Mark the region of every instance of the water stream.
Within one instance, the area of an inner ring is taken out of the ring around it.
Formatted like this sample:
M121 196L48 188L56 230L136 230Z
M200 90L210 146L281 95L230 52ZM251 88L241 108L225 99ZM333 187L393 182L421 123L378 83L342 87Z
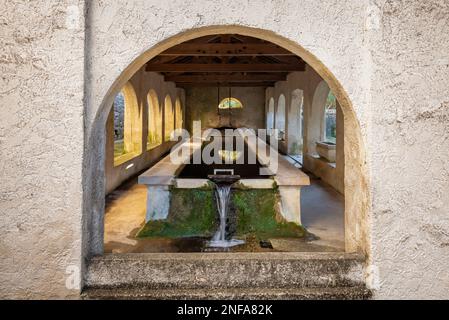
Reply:
M218 213L219 213L220 223L219 227L212 239L209 243L209 247L224 248L228 248L243 244L246 242L242 240L232 239L226 239L226 227L229 209L229 206L231 191L232 184L226 183L216 183L215 191Z

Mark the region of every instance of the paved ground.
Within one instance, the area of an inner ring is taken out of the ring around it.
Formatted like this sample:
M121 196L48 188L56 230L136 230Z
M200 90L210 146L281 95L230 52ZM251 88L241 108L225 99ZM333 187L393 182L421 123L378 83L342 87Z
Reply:
M122 185L108 196L106 200L105 231L105 252L123 253L130 252L185 252L194 251L197 246L194 239L189 243L182 241L170 239L149 239L141 240L134 237L138 231L144 224L146 203L146 187L137 184L137 178ZM278 251L344 251L344 199L335 190L318 180L312 179L312 186L302 189L301 199L303 224L308 230L321 239L310 242L306 242L295 239L273 239L272 244Z
M146 186L137 184L137 179L134 179L122 185L106 197L104 244L105 244L104 251L120 253L133 251L140 242L134 237L144 223L146 203Z
M319 180L315 179L311 179L311 186L301 189L302 222L308 231L318 236L321 240L311 242L317 245L330 246L342 251L344 251L344 197L331 187Z

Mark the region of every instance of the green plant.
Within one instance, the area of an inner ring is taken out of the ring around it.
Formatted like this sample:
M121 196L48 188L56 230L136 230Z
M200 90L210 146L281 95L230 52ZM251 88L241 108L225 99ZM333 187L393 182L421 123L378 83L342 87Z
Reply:
M277 204L279 200L278 189L263 189L253 190L236 190L231 197L236 210L237 218L237 236L244 236L253 235L260 240L272 237L302 237L306 234L304 228L293 223L289 223L284 220L277 211Z
M141 238L146 237L162 237L175 238L201 236L212 236L217 228L217 216L215 203L213 193L214 191L209 186L201 189L177 189L173 188L171 191L170 212L167 220L149 221L141 230L137 236Z

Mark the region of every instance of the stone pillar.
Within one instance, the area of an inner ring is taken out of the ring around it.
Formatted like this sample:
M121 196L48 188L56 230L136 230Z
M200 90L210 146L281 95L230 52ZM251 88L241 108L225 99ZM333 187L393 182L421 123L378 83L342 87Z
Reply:
M146 222L150 221L159 220L163 220L167 219L169 213L170 203L170 193L169 186L165 185L161 186L147 185L147 201Z
M300 186L279 186L279 190L281 201L281 214L288 222L292 222L296 224L301 225L301 220L300 197Z
M301 115L303 96L303 90L296 90L292 92L289 106L288 119L287 131L288 133L287 137L288 145L288 154L295 154L293 155L301 154L302 152L303 139L301 131Z

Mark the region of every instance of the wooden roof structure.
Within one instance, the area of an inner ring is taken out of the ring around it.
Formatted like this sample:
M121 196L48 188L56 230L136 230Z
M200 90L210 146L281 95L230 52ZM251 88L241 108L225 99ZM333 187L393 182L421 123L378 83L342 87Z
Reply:
M285 80L288 73L296 71L304 71L306 63L299 57L285 49L267 41L251 37L232 34L222 34L197 38L172 47L158 55L146 64L146 71L162 73L167 81L174 81L178 87L201 86L260 86L264 87L273 86L275 82Z

